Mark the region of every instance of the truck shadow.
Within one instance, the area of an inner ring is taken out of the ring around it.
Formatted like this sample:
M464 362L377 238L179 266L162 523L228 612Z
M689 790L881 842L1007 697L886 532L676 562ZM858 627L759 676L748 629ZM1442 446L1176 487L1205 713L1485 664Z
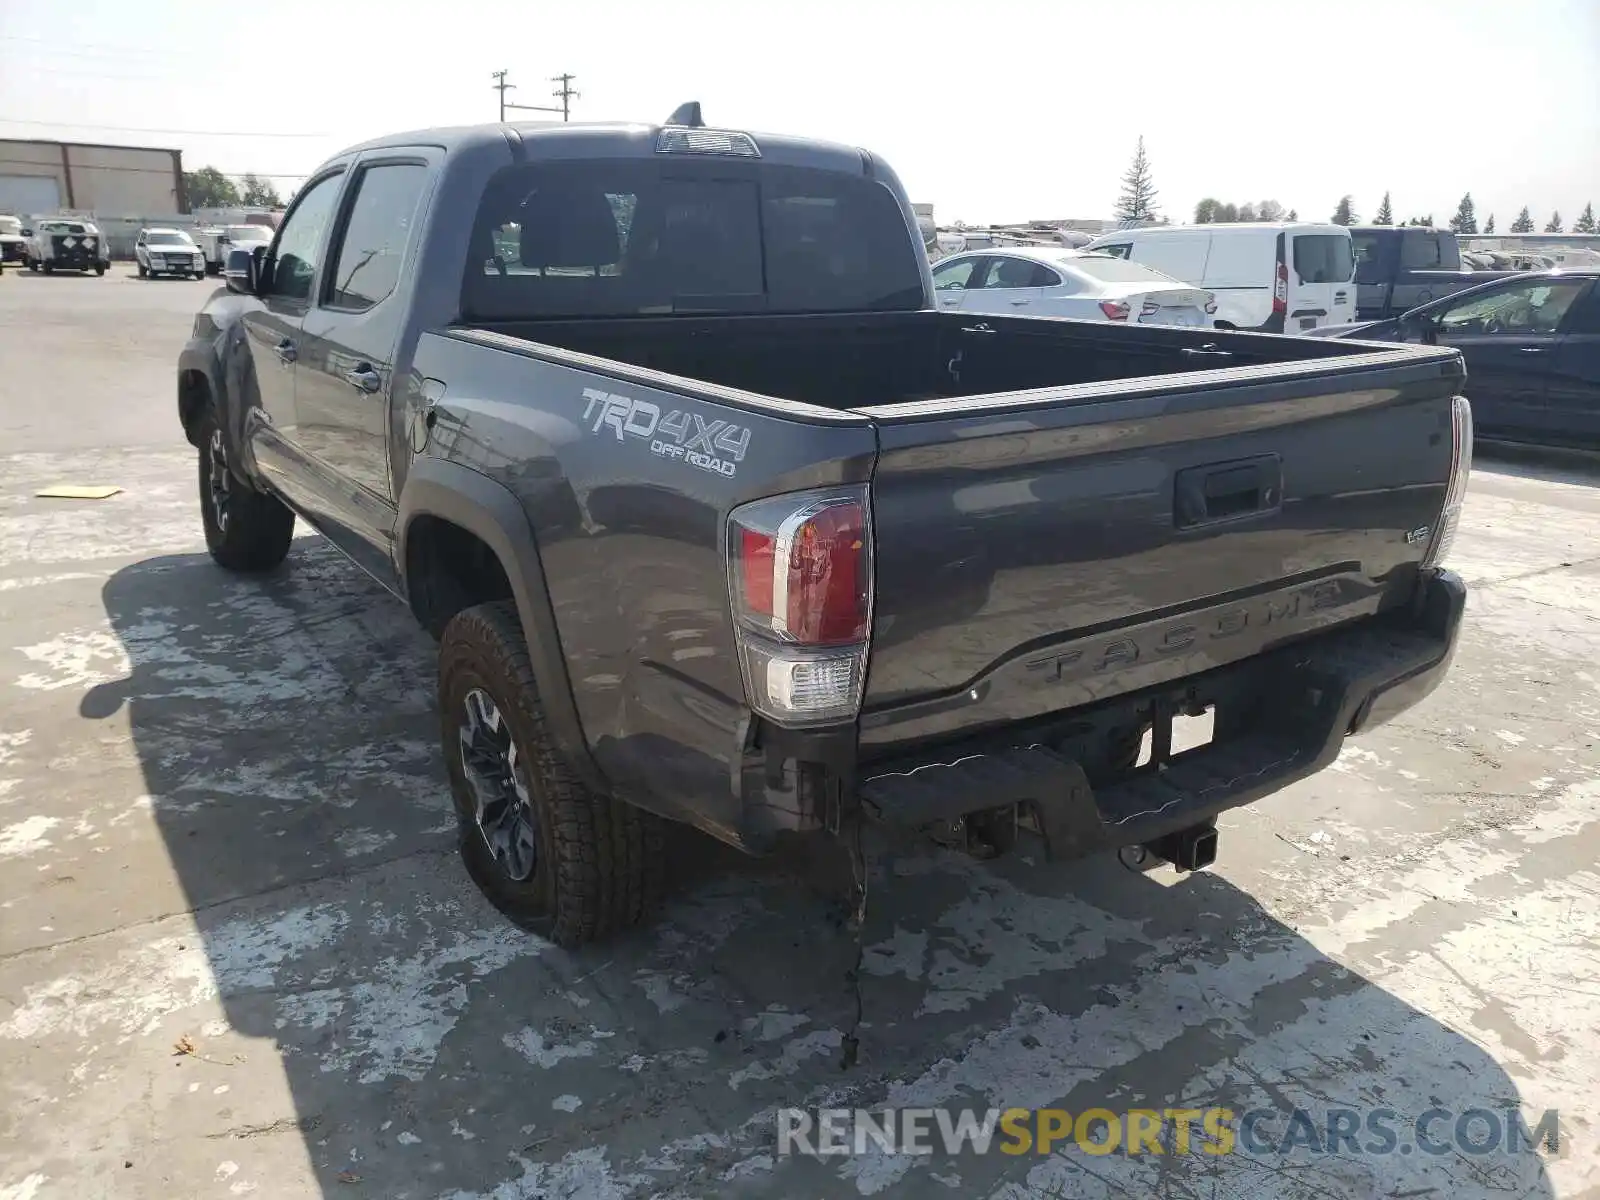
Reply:
M1550 446L1480 440L1474 447L1475 465L1493 473L1540 481L1572 484L1593 487L1600 486L1600 450L1581 450Z
M1158 881L1098 860L1066 872L1019 855L989 867L930 849L881 858L874 871L860 977L862 1062L842 1071L840 1049L855 1020L854 945L824 884L789 860L751 863L687 837L674 850L683 883L657 925L573 954L512 928L472 891L454 853L454 823L439 758L431 644L400 607L316 538L297 541L286 569L260 581L230 578L199 554L149 559L111 577L102 598L132 671L82 696L87 719L125 710L157 826L200 932L218 1003L234 1035L257 1040L249 1061L280 1066L295 1112L231 1112L201 1134L265 1194L515 1196L928 1194L935 1175L970 1195L1013 1184L1019 1194L1189 1194L1347 1196L1457 1190L1553 1196L1539 1156L1527 1150L1429 1154L1290 1151L1222 1156L1053 1154L774 1160L774 1108L794 1104L1108 1107L1274 1109L1260 1140L1274 1143L1297 1104L1325 1129L1329 1110L1395 1109L1397 1128L1436 1105L1453 1111L1434 1133L1448 1142L1458 1111L1516 1107L1519 1090L1493 1056L1406 1000L1404 961L1373 979L1341 966L1217 873ZM282 1164L304 1162L309 1178L284 1179ZM303 1139L303 1156L282 1153L283 1137Z

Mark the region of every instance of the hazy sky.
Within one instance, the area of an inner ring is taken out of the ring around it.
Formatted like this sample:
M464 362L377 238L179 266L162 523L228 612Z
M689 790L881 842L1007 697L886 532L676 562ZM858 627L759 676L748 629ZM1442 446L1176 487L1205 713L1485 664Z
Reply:
M1109 216L1137 136L1144 135L1165 214L1185 220L1204 194L1238 202L1274 198L1308 218L1326 218L1346 191L1366 218L1389 189L1398 216L1449 218L1464 190L1504 229L1525 203L1542 224L1556 207L1569 225L1587 201L1600 202L1600 0L1336 0L1139 0L1135 4L994 0L979 5L882 0L716 3L639 0L393 2L278 0L257 4L183 0L0 0L0 135L181 147L186 166L300 177L342 146L383 132L496 118L490 71L507 67L521 103L551 103L549 75L576 74L575 119L661 120L684 99L702 100L708 123L820 136L868 146L893 163L915 200L933 202L940 221Z

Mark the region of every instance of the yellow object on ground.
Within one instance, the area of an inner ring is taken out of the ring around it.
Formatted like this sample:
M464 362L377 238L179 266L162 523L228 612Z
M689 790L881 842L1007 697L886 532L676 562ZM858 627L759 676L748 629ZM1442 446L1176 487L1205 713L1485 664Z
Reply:
M92 485L77 485L61 484L45 488L36 493L36 497L45 498L88 499L93 500L106 499L124 490L116 486Z

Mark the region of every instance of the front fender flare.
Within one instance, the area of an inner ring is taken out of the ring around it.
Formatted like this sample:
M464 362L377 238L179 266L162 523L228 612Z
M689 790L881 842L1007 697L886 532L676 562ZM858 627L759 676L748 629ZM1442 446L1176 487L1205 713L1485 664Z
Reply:
M427 455L411 461L399 500L395 550L397 571L409 595L412 582L407 578L408 538L417 518L427 515L449 522L476 536L497 555L509 581L526 642L548 729L563 758L589 787L603 792L607 787L591 755L576 705L534 531L523 507L510 490L487 476L459 464Z

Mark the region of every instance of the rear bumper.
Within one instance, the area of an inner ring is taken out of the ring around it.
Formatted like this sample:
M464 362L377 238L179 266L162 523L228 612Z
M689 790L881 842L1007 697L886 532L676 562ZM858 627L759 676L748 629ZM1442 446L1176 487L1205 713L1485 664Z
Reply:
M997 741L940 746L936 757L876 764L864 771L859 793L866 815L889 825L919 827L1012 803L1031 808L1055 858L1070 858L1142 842L1209 821L1223 811L1253 802L1333 763L1347 736L1381 725L1426 697L1443 679L1453 658L1465 605L1466 585L1454 573L1440 571L1427 574L1413 607L1269 652L1233 665L1071 714L1068 721ZM1214 740L1159 767L1123 773L1096 785L1096 752L1112 731L1134 728L1164 714L1197 710L1214 705Z

